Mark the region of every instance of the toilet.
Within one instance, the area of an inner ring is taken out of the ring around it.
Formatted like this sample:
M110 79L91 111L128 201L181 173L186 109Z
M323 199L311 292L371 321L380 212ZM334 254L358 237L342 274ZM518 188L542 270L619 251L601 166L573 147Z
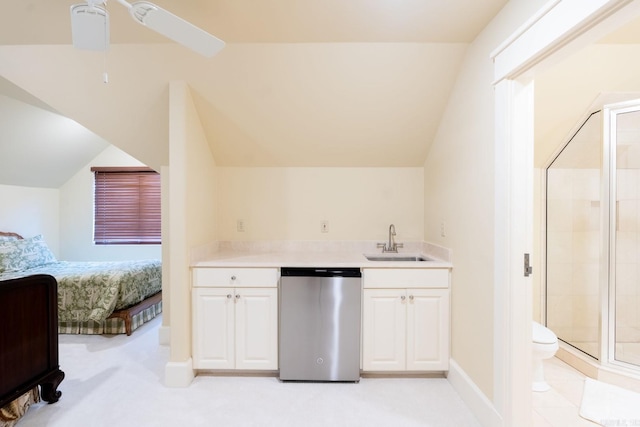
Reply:
M543 392L549 390L550 386L546 382L544 378L543 360L553 357L559 348L557 336L549 329L539 323L532 321L532 366L533 370L532 383L532 391Z

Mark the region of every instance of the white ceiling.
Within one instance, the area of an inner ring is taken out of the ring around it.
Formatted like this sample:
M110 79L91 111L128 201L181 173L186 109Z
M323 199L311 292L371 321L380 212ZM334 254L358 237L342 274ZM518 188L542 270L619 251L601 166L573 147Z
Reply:
M122 6L111 0L107 6L111 16L111 49L106 58L71 49L69 6L80 0L2 0L0 19L0 63L10 57L15 64L0 64L0 183L57 188L110 142L155 168L167 162L167 83L172 80L186 80L192 89L195 104L219 166L422 166L464 54L465 48L508 1L504 0L349 0L194 0L186 1L156 0L159 4L226 41L228 46L212 61L204 62L131 20ZM640 38L637 22L605 40L609 43L636 43ZM67 133L73 127L67 115L93 132ZM108 87L98 82L107 63L111 81ZM555 127L552 117L540 124L543 130ZM52 127L47 123L57 120L62 124ZM137 90L136 97L127 97L131 90ZM3 75L2 65L13 72Z

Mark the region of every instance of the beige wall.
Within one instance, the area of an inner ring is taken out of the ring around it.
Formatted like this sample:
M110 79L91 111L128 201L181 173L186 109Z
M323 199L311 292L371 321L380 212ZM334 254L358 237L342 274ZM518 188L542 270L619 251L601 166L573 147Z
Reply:
M48 245L56 257L60 257L59 218L59 193L58 189L39 188L16 186L0 185L0 227L0 231L10 231L19 233L25 238L39 234L43 235Z
M161 259L161 245L93 245L93 173L89 170L93 166L138 166L143 164L114 146L110 146L83 167L68 181L60 189L60 233L62 237L60 245L60 259L72 261L101 261L139 259Z
M423 241L424 193L423 168L224 168L219 168L220 186L219 204L220 208L219 235L221 240L387 240L389 224L394 223L397 231L397 241ZM321 221L329 221L328 233L321 233ZM238 232L237 220L243 220L245 232Z
M186 180L187 234L188 244L190 248L209 243L218 239L217 228L219 221L218 200L218 183L217 166L204 133L198 113L195 108L189 91L187 99L186 124Z
M452 357L486 395L491 399L493 395L494 367L493 337L494 265L494 117L493 66L489 54L545 2L539 1L511 1L482 33L476 39L469 48L439 127L437 135L425 163L425 240L453 249L453 267L452 275ZM440 232L443 221L445 225L445 236Z
M191 313L190 254L193 248L217 239L216 230L216 166L203 130L187 84L183 82L171 82L169 90L170 94L170 138L169 188L162 193L169 196L169 215L163 215L163 222L168 220L168 236L164 243L169 243L169 249L162 261L169 264L168 275L162 295L169 295L170 302L171 334L171 351L170 362L180 363L189 362L191 355ZM167 381L168 385L187 385L191 379L182 377L178 381L170 377Z

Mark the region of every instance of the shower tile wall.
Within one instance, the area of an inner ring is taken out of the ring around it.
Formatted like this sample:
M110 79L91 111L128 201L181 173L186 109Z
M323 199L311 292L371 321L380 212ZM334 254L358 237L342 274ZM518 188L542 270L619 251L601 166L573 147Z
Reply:
M599 317L600 219L600 169L571 169L549 168L547 178L548 185L547 194L547 324L559 337L598 358Z

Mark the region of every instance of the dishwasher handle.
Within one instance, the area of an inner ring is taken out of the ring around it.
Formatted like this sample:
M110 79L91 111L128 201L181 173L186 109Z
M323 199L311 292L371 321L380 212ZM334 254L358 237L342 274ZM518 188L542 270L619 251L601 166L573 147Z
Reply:
M285 277L361 277L361 272L359 268L320 267L316 268L285 267L284 267L281 267L281 276Z

